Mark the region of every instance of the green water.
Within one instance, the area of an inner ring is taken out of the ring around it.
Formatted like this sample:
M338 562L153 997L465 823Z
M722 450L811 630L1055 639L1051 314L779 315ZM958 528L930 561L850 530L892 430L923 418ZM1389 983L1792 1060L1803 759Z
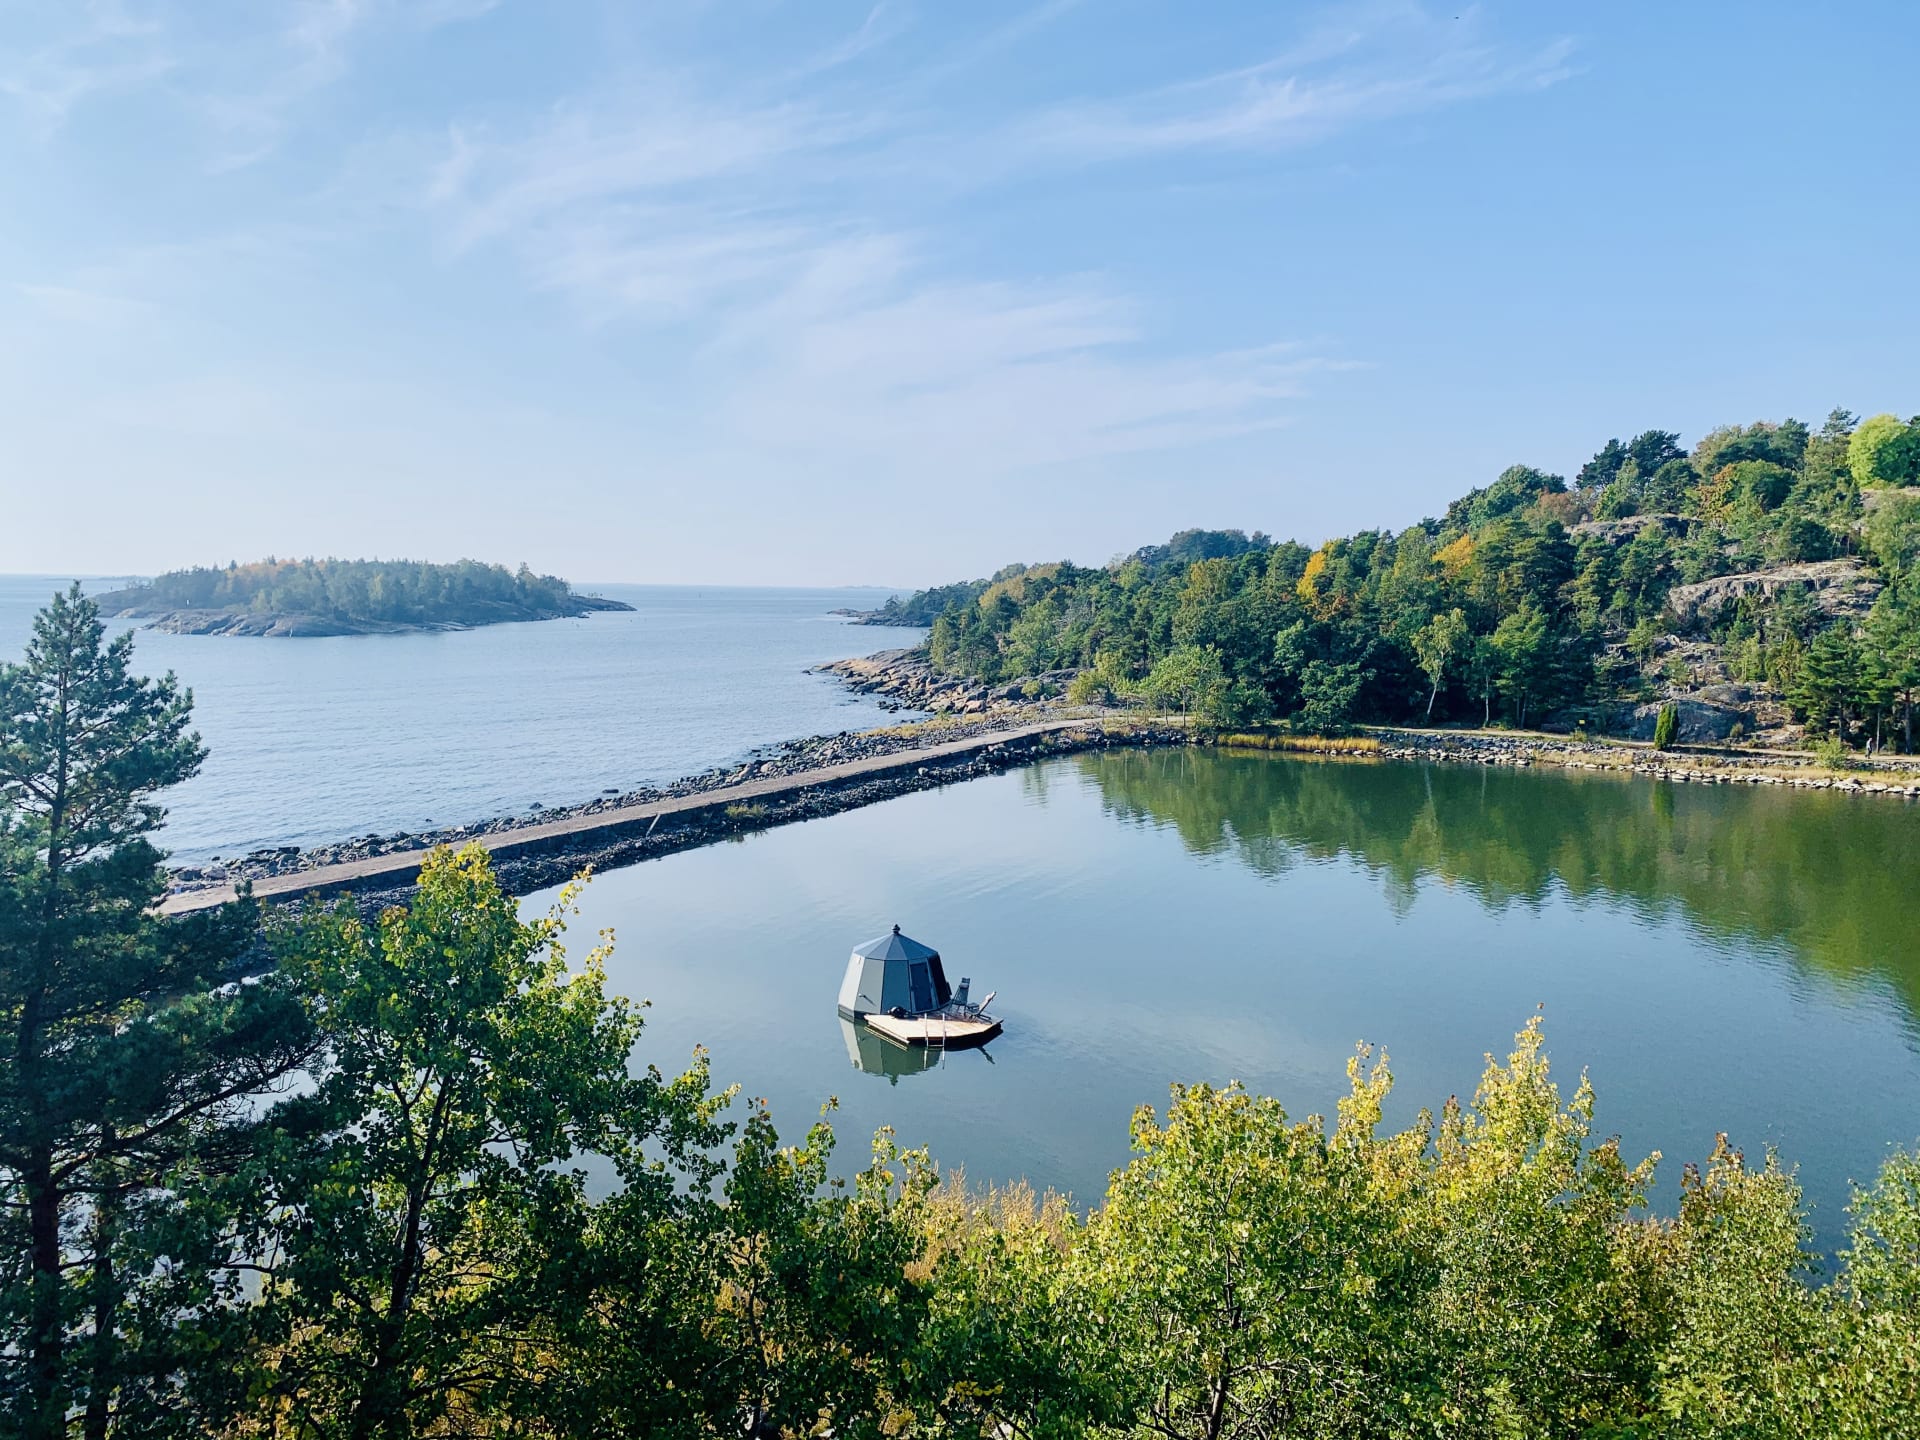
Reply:
M615 927L614 986L654 1002L641 1058L665 1065L706 1044L717 1076L766 1099L796 1136L831 1095L848 1156L881 1124L978 1180L1024 1179L1093 1200L1125 1153L1132 1107L1163 1101L1169 1081L1242 1079L1301 1114L1330 1110L1357 1040L1386 1046L1399 1082L1390 1121L1472 1090L1484 1058L1544 1004L1550 1049L1568 1091L1584 1066L1599 1092L1599 1125L1634 1154L1663 1151L1661 1201L1670 1204L1683 1161L1705 1155L1719 1129L1752 1154L1772 1144L1799 1167L1822 1243L1838 1240L1849 1179L1870 1176L1889 1146L1920 1139L1920 814L1907 802L1735 787L1670 786L1600 775L1164 751L1078 756L611 873L590 885L576 936ZM840 1022L833 1001L848 948L894 924L943 950L949 975L997 992L1007 1031L986 1053L906 1057Z

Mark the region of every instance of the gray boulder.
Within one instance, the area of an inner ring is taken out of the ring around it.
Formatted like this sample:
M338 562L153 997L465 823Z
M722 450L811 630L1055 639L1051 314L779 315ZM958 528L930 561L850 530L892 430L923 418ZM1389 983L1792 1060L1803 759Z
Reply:
M1708 744L1724 742L1738 723L1749 734L1754 730L1755 718L1750 710L1731 705L1718 704L1698 699L1682 699L1624 707L1614 718L1611 729L1634 740L1652 741L1659 713L1664 704L1674 704L1676 711L1678 741L1683 743Z

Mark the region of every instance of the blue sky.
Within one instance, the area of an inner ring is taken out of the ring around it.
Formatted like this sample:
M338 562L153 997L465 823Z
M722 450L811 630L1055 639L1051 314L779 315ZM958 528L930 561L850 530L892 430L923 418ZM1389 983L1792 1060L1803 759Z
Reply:
M1404 526L1517 460L1569 473L1609 435L1782 416L1920 409L1920 288L1913 281L1919 5L1890 4L1364 3L1355 5L757 1L636 4L466 0L9 0L0 25L0 571L121 572L280 553L519 559L581 580L920 584L980 573L1012 559L1097 561L1190 524L1238 526L1312 541L1367 525Z

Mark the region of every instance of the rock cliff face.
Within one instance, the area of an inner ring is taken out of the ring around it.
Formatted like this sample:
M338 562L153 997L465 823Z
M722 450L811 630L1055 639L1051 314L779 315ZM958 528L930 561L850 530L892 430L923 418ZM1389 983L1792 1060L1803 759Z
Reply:
M1726 606L1746 596L1770 597L1795 588L1806 592L1821 611L1832 616L1862 616L1870 609L1882 586L1866 574L1858 561L1846 559L1785 565L1762 571L1720 577L1690 585L1677 586L1669 593L1667 605L1678 626L1683 630L1710 621Z
M1687 534L1692 524L1690 518L1675 514L1649 514L1610 520L1587 521L1573 525L1568 533L1573 539L1593 538L1615 547L1628 543L1650 528L1670 537L1679 538Z
M1906 503L1920 502L1920 486L1892 487L1875 486L1862 489L1861 496L1863 507L1869 516L1883 508Z

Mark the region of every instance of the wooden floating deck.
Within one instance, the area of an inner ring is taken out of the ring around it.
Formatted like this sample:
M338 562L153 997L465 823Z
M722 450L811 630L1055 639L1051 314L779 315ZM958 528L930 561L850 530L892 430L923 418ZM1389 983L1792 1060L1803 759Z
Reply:
M955 1049L976 1047L984 1044L1002 1032L1002 1022L990 1018L960 1019L935 1015L899 1018L883 1014L871 1014L864 1017L868 1029L901 1046Z

